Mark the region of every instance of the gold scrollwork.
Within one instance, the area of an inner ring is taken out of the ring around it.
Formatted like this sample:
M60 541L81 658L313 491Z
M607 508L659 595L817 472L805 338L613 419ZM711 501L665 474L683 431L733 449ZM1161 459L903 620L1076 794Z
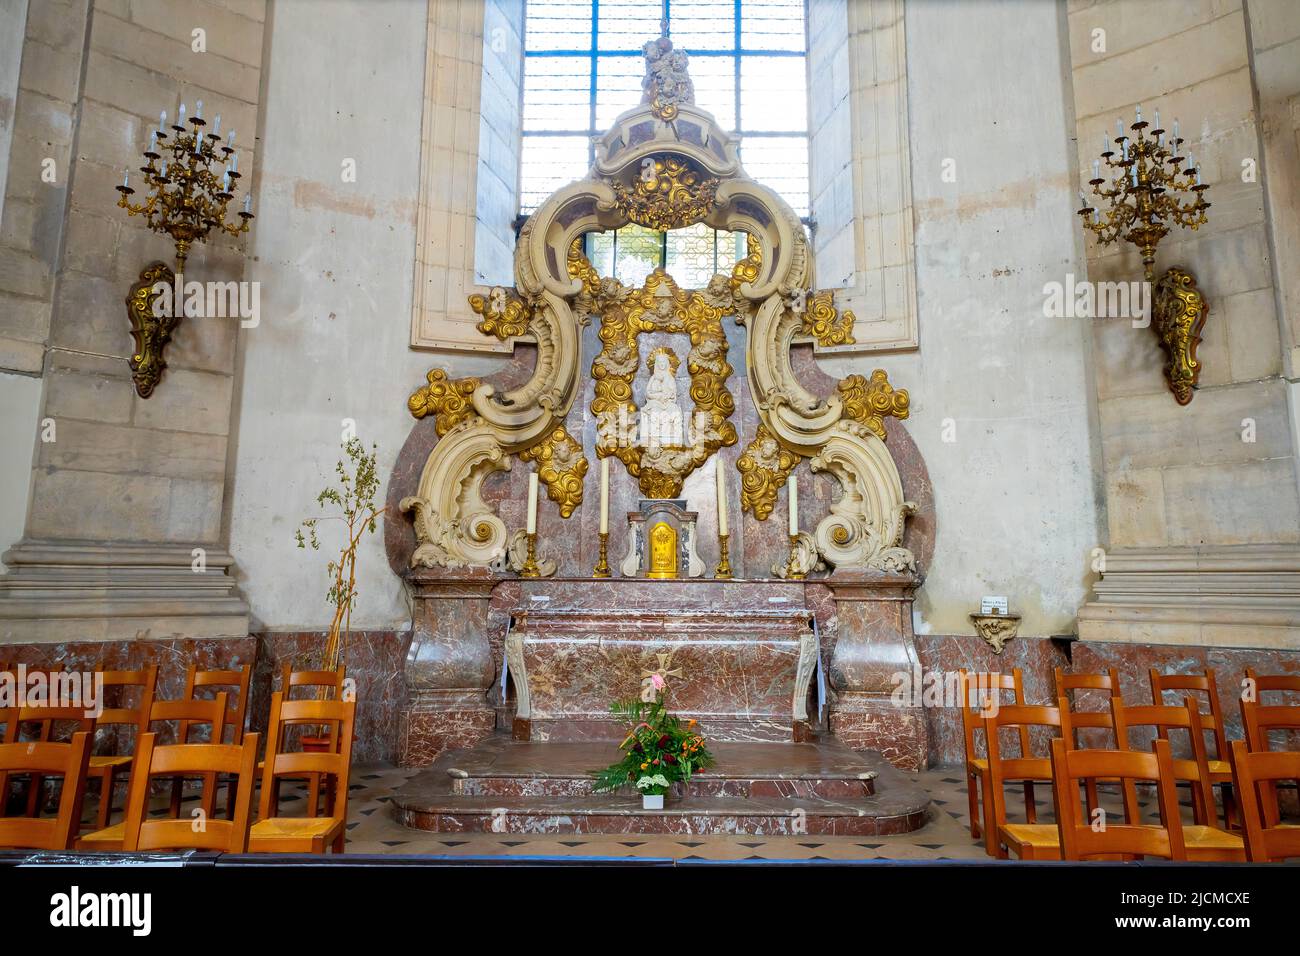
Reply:
M910 401L908 391L904 389L895 390L889 383L887 373L882 369L876 369L872 373L869 380L860 375L850 375L836 385L843 404L843 418L858 422L882 441L887 440L883 417L890 416L902 419L908 418Z
M852 344L856 342L852 332L856 316L848 309L842 313L833 305L833 291L826 290L808 297L807 307L802 317L802 333L813 337L819 345L826 347Z
M704 219L714 209L719 179L701 174L692 162L665 154L664 156L643 158L639 176L634 179L631 188L616 179L611 182L616 208L632 222L655 230L672 230L692 225Z
M644 286L620 297L601 311L599 336L603 347L591 366L596 391L590 408L598 426L597 452L600 457L615 456L637 480L642 494L651 498L676 498L686 477L721 447L728 447L738 441L734 425L729 421L736 404L725 383L734 370L727 361L728 343L721 324L726 308L712 304L700 291L682 291L667 273L658 268L648 276ZM695 413L695 439L689 447L657 449L655 457L648 459L644 448L629 439L638 413L632 394L632 384L641 362L637 336L652 331L688 334L692 346L686 358Z
M761 245L757 238L751 233L746 233L746 256L738 261L733 268L730 282L733 290L738 290L741 284L755 282L758 278L761 266Z
M476 328L482 334L494 336L502 341L525 333L532 318L532 308L512 289L508 290L502 287L494 287L487 296L473 293L468 299L471 310L482 317Z
M778 490L786 483L789 475L799 463L801 457L783 447L765 425L760 424L753 439L738 460L736 466L742 477L741 505L743 511L750 511L758 521L767 520L774 508Z
M435 415L435 428L439 437L444 436L455 427L475 414L470 399L480 382L477 378L450 380L445 369L432 369L426 376L428 384L415 391L408 399L408 409L415 418L421 419L430 414Z
M141 398L148 399L159 382L166 365L163 354L182 313L179 302L173 302L172 308L162 315L155 314L154 303L161 293L154 288L162 283L170 288L175 282L174 272L163 262L154 262L143 270L125 300L135 347L129 363L136 390Z
M1158 281L1155 289L1152 327L1159 339L1168 359L1164 371L1170 389L1179 405L1188 405L1192 399L1202 366L1196 355L1201 330L1208 316L1208 305L1196 285L1195 276L1180 267L1172 267Z
M563 423L554 429L546 439L519 454L520 461L537 462L539 479L547 486L549 499L557 503L562 518L569 518L583 499L583 481L588 470L588 461L583 453L582 447L569 433Z

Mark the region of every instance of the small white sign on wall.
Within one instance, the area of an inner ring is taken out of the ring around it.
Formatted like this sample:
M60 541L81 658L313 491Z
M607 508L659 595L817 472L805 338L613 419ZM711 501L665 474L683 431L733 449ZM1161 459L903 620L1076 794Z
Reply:
M983 596L981 603L981 614L987 615L992 614L1004 615L1008 614L1008 598L1005 596Z

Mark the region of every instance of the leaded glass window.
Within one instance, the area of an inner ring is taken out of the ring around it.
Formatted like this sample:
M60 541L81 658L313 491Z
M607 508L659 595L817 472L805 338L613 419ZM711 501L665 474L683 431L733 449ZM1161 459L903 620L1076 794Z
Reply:
M619 114L639 104L644 66L641 45L659 35L661 18L666 14L675 47L689 53L697 105L713 113L720 126L740 136L740 157L748 174L778 192L806 219L809 202L804 0L587 0L527 0L521 166L521 214L530 214L554 190L584 177L594 158L593 138L605 131ZM743 234L717 232L702 225L666 234L634 226L587 237L587 255L600 272L637 285L655 266L664 266L684 288L700 287L716 272L726 272L746 253Z

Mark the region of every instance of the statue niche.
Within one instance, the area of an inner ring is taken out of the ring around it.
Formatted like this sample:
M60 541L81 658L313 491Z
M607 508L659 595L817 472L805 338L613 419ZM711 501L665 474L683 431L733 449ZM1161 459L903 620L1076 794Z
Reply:
M645 449L683 447L684 435L682 414L678 399L678 390L676 376L680 362L670 348L662 347L652 352L647 364L652 372L646 390L646 402L641 411L638 442Z

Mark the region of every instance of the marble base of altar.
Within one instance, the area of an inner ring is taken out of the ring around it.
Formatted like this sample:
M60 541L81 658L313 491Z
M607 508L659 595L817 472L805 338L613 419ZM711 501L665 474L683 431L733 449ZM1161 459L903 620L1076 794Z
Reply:
M605 582L524 582L523 602L504 646L517 701L515 737L537 741L620 740L627 732L625 724L610 717L610 702L639 696L646 675L660 668L666 672L670 710L698 721L701 732L716 741L786 741L808 737L808 695L819 651L801 585L769 582L613 579Z
M494 674L493 658L488 640L488 611L496 579L481 571L455 576L414 571L408 577L414 605L412 638L406 661L406 676L409 698L401 716L398 745L398 763L403 766L428 766L442 751L468 746L494 731L497 716L488 698Z
M714 747L718 766L692 779L685 789L668 795L662 810L645 810L635 793L593 794L590 769L608 764L619 756L614 741L523 743L499 733L467 749L447 753L397 791L391 799L396 819L406 827L437 832L766 834L871 836L909 832L926 823L930 797L876 753L856 753L829 736L805 743L718 742Z

